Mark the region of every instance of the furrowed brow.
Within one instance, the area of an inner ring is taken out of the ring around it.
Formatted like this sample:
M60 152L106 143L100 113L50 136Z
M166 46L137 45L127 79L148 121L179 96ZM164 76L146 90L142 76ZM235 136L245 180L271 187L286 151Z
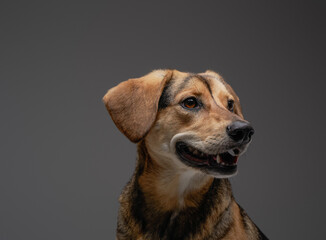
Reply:
M207 80L207 79L200 75L196 75L194 76L200 80L200 81L204 83L205 87L206 86L210 93L212 97L213 97L211 88L208 81Z
M174 92L174 95L179 92L186 86L189 81L193 76L194 75L190 75L188 76L182 80L182 83L178 86L177 90L173 91L172 90L172 86L175 81L176 80L172 80L168 82L164 88L159 101L158 108L159 110L163 109L167 107L171 104L171 99L173 98L172 93L173 92Z

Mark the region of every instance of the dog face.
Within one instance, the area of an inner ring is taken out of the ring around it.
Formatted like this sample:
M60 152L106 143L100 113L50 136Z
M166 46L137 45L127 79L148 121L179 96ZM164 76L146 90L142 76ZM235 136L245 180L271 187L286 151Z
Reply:
M129 80L120 84L108 92L103 99L112 118L119 129L133 142L145 141L149 153L155 162L162 167L173 169L189 170L208 174L220 178L229 177L237 173L237 157L244 152L250 142L254 131L248 122L243 119L239 99L230 86L217 73L210 71L198 74L184 73L174 70L157 70L141 78Z

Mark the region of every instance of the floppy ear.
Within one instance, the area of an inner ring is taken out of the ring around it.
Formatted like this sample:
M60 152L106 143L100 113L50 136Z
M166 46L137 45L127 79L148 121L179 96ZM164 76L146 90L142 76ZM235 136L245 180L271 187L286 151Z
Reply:
M145 136L150 129L156 118L158 107L158 103L166 82L172 78L172 70L156 70L141 78L131 79L121 83L115 87L111 88L103 98L103 101L112 119L119 130L133 142L138 142Z

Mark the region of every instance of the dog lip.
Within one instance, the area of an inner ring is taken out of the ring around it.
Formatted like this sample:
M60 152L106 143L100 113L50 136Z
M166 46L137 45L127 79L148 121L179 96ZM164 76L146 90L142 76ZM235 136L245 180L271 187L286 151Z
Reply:
M212 155L206 154L190 146L183 142L176 142L176 151L180 159L186 164L192 167L203 169L206 172L210 172L210 171L223 173L228 174L236 172L238 156L233 156L227 152L216 155ZM198 153L195 155L192 153Z
M176 146L177 151L179 155L183 158L187 160L195 163L199 165L207 165L210 158L210 155L202 153L202 152L194 148L193 148L182 142L178 142Z

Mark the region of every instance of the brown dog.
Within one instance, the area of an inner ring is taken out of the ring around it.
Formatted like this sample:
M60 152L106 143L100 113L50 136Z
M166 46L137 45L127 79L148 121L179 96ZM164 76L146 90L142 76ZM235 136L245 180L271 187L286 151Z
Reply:
M250 124L243 119L239 99L233 90L217 73L210 71L198 74L185 73L174 70L156 70L143 77L126 81L109 90L103 100L114 122L121 132L127 136L132 142L138 143L138 158L137 165L134 175L124 189L119 200L121 205L118 218L117 239L122 240L154 240L158 239L171 240L176 239L180 240L241 239L267 239L260 231L234 199L228 178L236 174L238 157L246 150L254 131Z

